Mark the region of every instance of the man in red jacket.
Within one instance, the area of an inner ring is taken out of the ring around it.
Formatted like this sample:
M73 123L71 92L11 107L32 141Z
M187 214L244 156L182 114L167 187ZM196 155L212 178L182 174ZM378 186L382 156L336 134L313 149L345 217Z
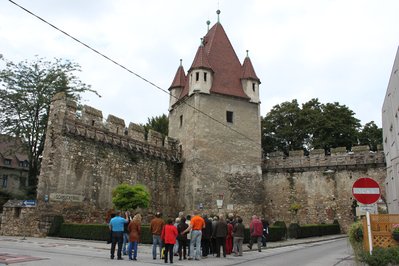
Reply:
M262 223L256 215L253 215L252 218L250 225L250 242L248 246L250 250L251 248L252 250L252 246L255 240L257 241L258 251L261 252L262 239L263 231L263 227Z

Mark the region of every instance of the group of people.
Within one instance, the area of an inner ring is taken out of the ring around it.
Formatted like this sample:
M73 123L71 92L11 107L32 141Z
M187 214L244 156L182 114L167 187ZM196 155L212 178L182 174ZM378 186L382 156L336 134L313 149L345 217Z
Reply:
M157 249L159 249L159 256L166 263L168 262L173 263L174 256L178 256L179 260L199 260L206 257L211 254L219 257L228 255L234 253L235 256L242 256L243 248L244 234L245 228L241 217L229 214L227 218L223 215L212 217L195 212L191 215L184 216L183 212L180 212L178 217L174 221L170 218L164 221L160 212L157 212L150 223L150 230L153 242L152 247L152 256L154 260L157 259ZM137 214L131 219L130 213L126 212L125 214L119 213L109 221L109 227L111 231L111 259L114 259L116 245L118 245L117 260L123 259L121 254L128 255L129 260L137 260L137 246L141 236L141 215ZM259 252L263 246L266 246L266 239L269 225L266 220L260 219L255 214L250 221L250 242L248 246L251 250L256 241Z

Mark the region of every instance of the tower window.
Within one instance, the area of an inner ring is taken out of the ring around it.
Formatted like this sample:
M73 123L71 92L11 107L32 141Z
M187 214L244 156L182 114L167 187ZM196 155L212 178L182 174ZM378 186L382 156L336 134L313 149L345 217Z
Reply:
M7 188L8 182L8 176L7 175L3 175L2 182L2 188Z
M204 72L204 80L206 83L207 79L207 74L208 73Z
M252 89L254 93L256 89L256 83L252 83Z
M179 124L180 128L181 128L183 124L183 115L180 115L180 126Z
M201 73L197 72L196 73L196 81L199 81L199 74Z
M226 121L229 123L233 123L233 112L229 111L226 111Z

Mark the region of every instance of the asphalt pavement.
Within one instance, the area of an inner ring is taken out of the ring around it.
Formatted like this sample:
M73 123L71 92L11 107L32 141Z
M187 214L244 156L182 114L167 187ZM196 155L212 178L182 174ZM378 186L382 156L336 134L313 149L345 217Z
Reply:
M60 238L48 237L44 238L24 237L0 236L0 264L31 265L53 265L54 261L57 261L57 266L64 265L81 265L82 261L76 264L71 262L76 256L80 256L79 260L85 256L91 259L85 265L101 265L95 260L98 258L103 260L108 258L108 262L112 262L109 258L110 251L110 245L103 241L96 241ZM318 237L314 237L301 239L291 239L275 242L271 242L267 243L267 247L262 249L271 249L275 248L293 246L301 244L313 243L325 241L330 241L335 239L346 238L346 235L334 235ZM147 264L159 264L163 262L159 259L152 261L152 246L149 244L139 244L138 251L138 261ZM248 257L251 253L247 252L257 252L256 243L251 251L245 243L243 247L245 253L243 257L235 257L238 259ZM208 264L212 261L211 265L216 265L214 259L208 258L197 262L201 264ZM61 254L66 258L60 261L60 257L52 257ZM174 262L178 264L178 257L174 257ZM125 261L129 262L127 256L123 256ZM12 246L20 247L20 249L13 249ZM227 259L233 259L230 254Z

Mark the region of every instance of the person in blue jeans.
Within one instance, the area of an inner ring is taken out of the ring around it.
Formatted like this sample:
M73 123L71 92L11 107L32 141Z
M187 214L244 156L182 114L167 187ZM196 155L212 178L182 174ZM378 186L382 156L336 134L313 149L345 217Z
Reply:
M124 214L128 217L128 223L124 224L123 240L122 249L123 255L127 255L127 246L129 242L129 237L128 224L131 220L130 214L128 211Z
M161 219L162 215L159 211L155 214L155 218L151 220L150 225L150 231L152 234L153 243L152 249L153 259L155 260L157 256L157 246L159 246L160 253L160 257L161 257L162 243L161 236L162 230L165 224L164 220L162 218Z
M115 248L117 243L118 245L117 258L118 260L122 260L122 249L123 239L124 225L128 223L128 217L129 216L125 215L126 217L125 218L121 217L122 213L118 210L115 217L110 220L109 224L109 228L111 231L112 236L111 251L110 250L111 255L110 258L114 260Z

